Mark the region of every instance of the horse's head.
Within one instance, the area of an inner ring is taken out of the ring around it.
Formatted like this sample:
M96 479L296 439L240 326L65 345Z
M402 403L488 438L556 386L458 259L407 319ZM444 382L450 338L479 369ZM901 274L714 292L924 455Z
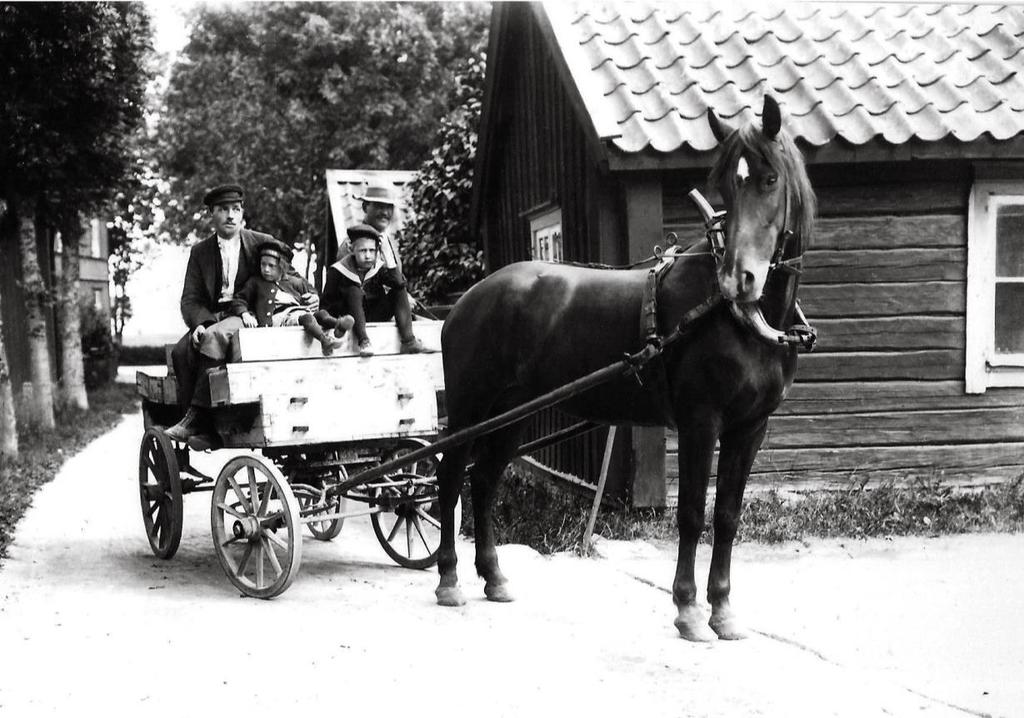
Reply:
M708 109L708 118L713 134L719 142L719 151L708 182L719 191L724 201L726 212L725 253L718 270L720 288L726 299L741 303L757 301L761 296L773 261L782 251L788 257L800 254L800 243L809 241L813 218L815 200L799 150L782 125L779 106L771 96L765 95L761 128L750 125L735 130Z

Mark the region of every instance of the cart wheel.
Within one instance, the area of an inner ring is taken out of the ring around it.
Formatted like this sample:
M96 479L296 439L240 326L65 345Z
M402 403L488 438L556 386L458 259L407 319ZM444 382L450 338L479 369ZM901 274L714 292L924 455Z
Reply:
M298 500L304 516L311 509L333 513L342 513L346 512L347 500L336 496L327 502L310 496L300 496ZM331 541L340 534L344 524L344 518L337 518L320 521L309 521L306 525L313 537L322 541Z
M161 559L171 559L178 549L182 533L183 517L182 489L177 459L170 441L158 426L146 430L140 447L139 464L139 489L143 521L152 552Z
M371 515L371 522L378 540L390 558L402 567L424 569L435 565L440 542L440 513L437 483L434 479L439 462L437 455L426 457L368 486L372 504L382 505L386 510ZM387 460L428 444L424 440L406 439L400 447L389 454ZM461 524L461 501L455 507L456 535Z
M230 581L244 594L252 597L269 599L282 593L292 582L300 567L302 542L299 504L290 487L276 467L253 456L237 456L226 464L215 481L211 506L211 522L214 545L218 558Z

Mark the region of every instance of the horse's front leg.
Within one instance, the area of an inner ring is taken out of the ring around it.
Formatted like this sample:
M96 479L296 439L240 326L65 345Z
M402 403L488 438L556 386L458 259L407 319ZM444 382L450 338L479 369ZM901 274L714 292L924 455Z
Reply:
M693 641L713 641L716 637L708 628L706 613L695 604L697 594L694 571L696 549L703 529L707 486L719 427L717 421L705 420L692 420L687 423L677 422L679 429L679 487L677 517L679 540L677 564L673 587L673 599L678 613L674 623L682 638Z
M712 608L712 614L709 625L720 639L733 640L745 638L747 634L738 622L730 605L729 597L731 588L731 554L740 519L743 494L754 459L761 445L767 424L766 417L753 425L726 433L721 438L714 513L714 529L712 557L708 585L708 600Z

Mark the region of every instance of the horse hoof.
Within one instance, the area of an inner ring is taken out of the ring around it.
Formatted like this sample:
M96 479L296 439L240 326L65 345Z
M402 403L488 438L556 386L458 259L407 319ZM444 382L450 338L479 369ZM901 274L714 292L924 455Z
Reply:
M487 599L494 602L511 602L515 600L511 592L509 591L507 583L497 584L489 584L485 584L484 592Z
M716 640L716 636L708 626L701 611L695 607L681 609L678 616L674 622L675 626L683 639L694 642L707 642Z
M713 614L708 624L720 640L742 640L748 637L748 632L740 626L738 622L732 617L716 618Z
M456 607L465 605L466 600L461 590L457 585L452 587L438 587L435 591L438 606Z

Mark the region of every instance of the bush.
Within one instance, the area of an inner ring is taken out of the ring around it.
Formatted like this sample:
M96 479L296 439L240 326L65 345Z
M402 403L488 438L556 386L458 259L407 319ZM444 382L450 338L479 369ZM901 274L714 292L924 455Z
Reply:
M82 299L79 306L80 328L86 388L93 389L110 382L116 374L117 360L115 347L111 334L109 317L95 306L91 300Z
M400 241L405 273L409 280L411 292L429 304L451 302L451 295L466 290L484 276L483 254L475 236L470 233L470 214L472 194L472 182L485 69L485 59L480 44L458 79L456 109L443 121L438 140L430 158L425 162L410 185L414 217L404 229Z

